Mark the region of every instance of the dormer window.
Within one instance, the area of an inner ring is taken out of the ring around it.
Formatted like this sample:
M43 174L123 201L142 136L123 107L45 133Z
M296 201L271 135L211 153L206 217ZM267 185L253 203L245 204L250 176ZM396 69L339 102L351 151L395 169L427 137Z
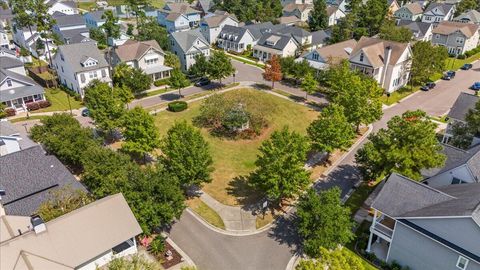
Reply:
M363 51L360 55L360 60L359 58L360 62L363 62L364 58L364 54Z
M317 53L313 53L312 58L314 60L318 60L319 59L319 55Z
M12 82L9 78L7 81L6 79L7 86L10 87L12 86Z

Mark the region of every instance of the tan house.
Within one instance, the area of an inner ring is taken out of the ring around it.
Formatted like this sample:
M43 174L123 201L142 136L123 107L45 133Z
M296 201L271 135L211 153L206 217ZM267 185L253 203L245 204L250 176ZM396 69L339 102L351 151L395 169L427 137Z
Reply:
M303 61L305 59L307 60L310 66L318 70L326 69L332 64L337 64L344 60L348 60L351 54L357 43L354 39L352 39L330 45L322 47L306 53L301 57L295 60L297 62Z
M421 4L417 2L413 2L415 3L409 3L404 5L394 12L394 17L401 20L405 20L416 21L420 19L421 19L423 12L423 8Z
M304 22L308 21L309 15L309 14L313 8L313 4L302 4L290 3L283 7L282 13L283 17L294 16L301 20L300 21Z
M164 65L164 58L165 54L159 45L156 40L142 41L129 40L114 50L112 61L113 67L123 62L132 67L141 69L154 80L153 81L170 77L170 71L173 69Z

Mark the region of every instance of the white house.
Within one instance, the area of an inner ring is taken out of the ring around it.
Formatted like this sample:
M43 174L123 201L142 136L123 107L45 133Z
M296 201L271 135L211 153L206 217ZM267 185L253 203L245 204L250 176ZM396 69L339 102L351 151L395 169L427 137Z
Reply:
M454 15L455 11L455 6L451 4L437 3L430 3L427 7L422 17L422 22L433 23L437 24L440 22L444 21L448 21L452 19Z
M142 231L132 212L122 194L118 193L98 200L55 219L45 222L38 216L16 216L6 215L0 204L0 227L2 231L0 242L0 253L2 257L0 264L1 270L28 269L64 269L95 270L105 265L114 259L137 253L137 244L135 239Z
M170 50L178 57L181 63L181 67L183 71L187 71L195 62L195 55L200 54L204 54L208 58L210 55L210 45L208 41L203 36L199 29L195 29L193 30L178 32L171 33L169 37L171 48Z
M329 6L334 6L336 7L344 13L347 13L348 11L347 6L348 8L348 0L327 0L326 3Z
M475 24L461 23L459 22L443 21L438 24L438 26L432 30L432 34L433 34L431 42L434 44L443 46L447 48L450 54L458 55L463 54L467 51L471 50L477 47L479 43L479 30L480 26Z
M312 9L313 9L313 5L309 4L299 4L291 3L283 7L282 14L283 17L296 16L300 21L304 22L308 21L309 15Z
M47 60L48 52L49 50L51 54L53 54L57 46L54 44L52 39L47 39L48 45L43 49L37 51L37 40L41 39L41 42L44 43L44 39L40 37L40 33L38 33L35 26L31 27L31 29L27 28L21 28L14 26L13 35L13 40L16 45L24 48L30 52L34 57L39 58L43 60Z
M58 76L60 83L84 97L84 89L92 80L99 80L111 84L111 80L109 66L103 54L97 47L96 42L87 42L64 45L60 45L53 59L53 64Z
M337 6L327 6L328 25L328 26L332 26L336 24L337 24L338 20L346 16L344 12Z
M285 6L292 3L297 4L313 4L313 0L281 0L281 5L284 6Z
M219 35L223 28L223 27L227 25L232 26L238 26L238 21L236 17L225 12L216 11L215 13L207 15L201 20L200 25L200 30L204 36L207 41L211 44L215 44Z
M157 19L159 24L166 27L169 33L180 31L185 31L193 27L197 27L201 19L200 15L202 12L191 7L186 3L166 3L162 10L158 11L158 15Z
M253 48L253 56L261 61L265 62L271 59L274 54L280 57L295 56L296 53L300 45L293 36L289 35L276 34L270 33L266 33L257 43Z
M227 25L223 27L223 28L217 38L217 45L218 47L227 51L232 51L240 53L249 48L253 48L257 41L252 33L246 28L234 26Z
M165 54L159 45L155 40L143 41L139 41L129 40L114 50L112 64L115 66L122 62L128 65L142 70L151 77L153 81L170 77L171 68L164 65L164 60Z
M10 41L8 37L8 34L6 30L3 26L0 25L0 48L5 48L9 49L10 45Z
M357 43L354 39L341 42L319 48L303 54L303 56L295 60L297 62L303 61L304 59L307 60L310 66L318 70L323 70L328 68L332 64L337 64L344 60L348 60L351 54Z
M60 12L65 14L68 15L78 14L77 4L73 1L69 1L51 0L45 0L45 4L49 6L48 13L48 14L52 15L57 12Z
M56 22L53 28L53 32L59 35L59 36L65 44L78 43L90 41L89 29L87 28L85 19L81 14L66 15L62 13L53 16Z
M412 51L409 43L400 43L374 38L362 37L353 50L349 58L350 64L352 69L361 71L367 75L373 77L386 92L390 93L399 89L406 85L409 81L410 69L412 58Z
M420 3L416 2L412 2L414 3L409 3L404 5L394 12L394 17L401 20L406 20L415 21L419 20L422 16L423 12L423 7Z

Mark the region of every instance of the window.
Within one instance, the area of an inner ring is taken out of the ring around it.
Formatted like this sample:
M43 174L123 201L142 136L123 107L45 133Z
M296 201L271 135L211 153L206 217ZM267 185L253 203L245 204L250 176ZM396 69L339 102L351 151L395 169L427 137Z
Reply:
M63 54L60 54L60 57L63 62L64 60L64 58Z
M62 73L64 73L64 69L62 65L61 67Z
M462 256L459 256L458 260L457 261L456 266L458 269L465 270L467 267L469 260Z
M456 40L457 43L463 44L464 40L463 38L459 37L457 37Z
M363 51L360 55L360 60L362 63L364 59L364 55Z
M11 87L12 86L12 82L9 78L6 82L8 87Z
M437 33L435 36L436 39L439 39L440 37L439 33L438 35Z
M319 55L317 53L313 53L312 57L314 61L315 60L318 60L319 59Z
M90 79L97 78L97 72L96 71L92 71L90 72L89 73L89 77Z
M106 76L106 70L104 69L101 70L102 78L105 78Z
M158 58L154 58L152 59L145 59L145 63L148 65L155 64L158 62Z

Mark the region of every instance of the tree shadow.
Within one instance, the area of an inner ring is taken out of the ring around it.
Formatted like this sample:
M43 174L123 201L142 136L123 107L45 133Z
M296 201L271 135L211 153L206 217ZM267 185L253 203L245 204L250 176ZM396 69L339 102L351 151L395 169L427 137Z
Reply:
M261 204L262 195L252 187L249 184L249 175L245 175L241 176L238 176L234 178L229 182L229 186L227 188L227 192L228 194L236 197L239 203L239 204L243 205L242 209L249 211L253 211L258 210L258 204Z
M292 213L277 217L273 223L272 229L268 232L268 236L278 242L279 244L288 246L293 254L301 254L301 239L298 233L297 226L297 218L295 214Z
M344 164L346 165L341 165L335 168L328 176L321 180L315 183L314 187L317 191L321 191L329 189L333 187L339 187L341 190L341 196L343 197L347 194L350 189L354 187L356 183L362 180L360 172L356 166L348 164Z

